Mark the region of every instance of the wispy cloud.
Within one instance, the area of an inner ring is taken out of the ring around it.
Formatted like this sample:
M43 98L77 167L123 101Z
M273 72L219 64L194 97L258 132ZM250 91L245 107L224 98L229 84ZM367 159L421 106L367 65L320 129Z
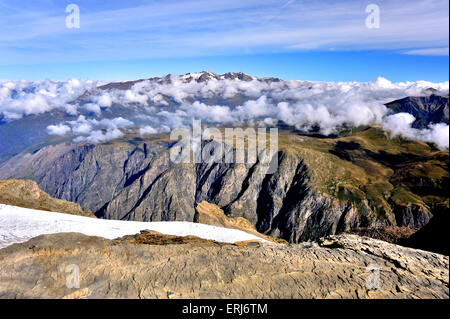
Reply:
M412 55L432 56L449 56L449 48L447 47L445 48L432 48L420 49L410 50L403 52L403 54Z
M381 13L381 29L367 29L365 25L367 3L360 1L265 0L235 0L217 1L201 0L131 1L127 7L115 1L104 5L95 1L77 1L81 11L81 29L65 29L65 4L46 0L39 0L20 7L8 5L0 0L0 59L11 64L19 63L73 62L89 60L103 60L166 57L180 57L243 53L249 50L253 52L305 50L357 50L366 49L419 51L425 48L440 48L448 46L448 0L388 1L379 2Z

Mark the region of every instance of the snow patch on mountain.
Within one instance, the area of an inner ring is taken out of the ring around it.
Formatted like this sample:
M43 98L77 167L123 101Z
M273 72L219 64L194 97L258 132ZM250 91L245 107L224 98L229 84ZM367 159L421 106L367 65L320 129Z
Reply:
M253 240L266 241L261 238L236 229L231 229L196 223L176 221L170 222L143 222L111 220L98 219L74 215L36 210L0 204L0 249L12 244L24 242L32 238L43 234L47 234L67 232L76 232L91 236L97 236L112 239L124 236L138 233L142 230L151 230L169 235L186 236L191 235L206 239L229 243L240 241Z

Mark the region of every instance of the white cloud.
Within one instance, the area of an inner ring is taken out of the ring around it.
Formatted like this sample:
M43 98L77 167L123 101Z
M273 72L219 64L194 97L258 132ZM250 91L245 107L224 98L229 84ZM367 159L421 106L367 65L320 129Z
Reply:
M130 89L137 94L146 95L151 100L156 96L166 96L180 103L179 108L172 112L162 111L149 118L153 130L163 124L173 128L178 127L188 126L193 118L209 123L231 123L244 121L251 122L258 119L266 123L275 123L278 119L301 130L307 130L316 125L320 126L322 133L327 134L335 132L338 127L344 124L361 125L383 124L388 111L384 104L390 101L410 95L416 96L425 94L424 89L433 87L441 91L448 91L449 82L433 83L425 81L393 83L387 79L380 77L372 82L329 82L285 81L268 83L263 81L247 81L216 80L200 83L193 81L186 83L173 75L171 84L158 84L153 82L145 81ZM248 99L239 106L235 107L220 105L210 105L197 101L206 98L217 97L225 99L231 97L230 92L244 96ZM421 134L420 139L429 141L440 136L435 130L430 129L430 134ZM118 103L127 104L126 96L118 93L114 95ZM402 134L406 135L408 130L402 130ZM437 145L443 145L440 141L436 141Z
M86 111L95 113L95 114L99 115L101 113L101 109L99 105L94 103L86 103L88 104L84 104L83 107Z
M112 104L112 100L111 96L107 93L103 93L98 99L98 102L99 106L104 107L110 107Z
M158 133L158 130L150 126L143 126L145 127L141 127L139 131L141 135L149 135Z
M124 135L119 129L115 128L116 129L110 129L108 130L104 133L103 131L99 130L92 131L89 136L86 137L82 136L76 138L75 141L78 142L100 143L101 143L118 138Z
M71 127L74 134L90 134L90 133L93 129L93 125L90 123L86 121L86 122L77 123Z
M146 104L148 98L146 95L142 95L132 90L129 90L125 91L125 98L126 98L128 102L133 102L141 104Z
M403 52L403 54L412 55L431 56L449 56L449 48L447 47L445 48L433 48L419 49L411 50Z
M204 119L206 121L210 122L221 123L230 122L234 120L230 108L227 106L211 105L207 105L200 102L196 101L191 104L185 104L181 105L180 109L185 111L187 117Z
M79 135L73 140L76 142L82 142L99 143L114 139L123 136L123 134L120 129L131 126L135 123L121 117L110 119L103 119L99 120L95 119L88 119L82 115L75 121L68 121L55 125L51 125L47 127L47 132L51 135L69 135L67 134Z
M244 103L242 107L238 108L245 116L251 118L265 116L269 115L274 112L273 111L273 107L269 102L266 95L262 96L256 100L250 100Z
M412 125L415 120L414 116L408 113L395 113L397 114L390 115L385 118L383 124L383 128L391 133L392 137L400 135L410 139L418 139L427 142L435 143L440 149L444 150L449 148L449 125L443 123L433 124L427 129L418 129L412 128Z
M71 129L69 126L61 124L57 124L59 125L51 125L47 127L47 130L50 135L56 135L63 136L68 134L71 130Z
M79 116L77 120L65 122L48 127L49 134L65 135L69 134L81 135L84 140L100 141L117 135L121 128L134 125L133 118L142 126L141 134L152 134L190 125L193 119L198 119L208 123L220 124L246 122L270 125L280 120L301 130L307 130L314 126L318 125L324 134L334 133L342 124L363 125L381 124L391 129L396 135L394 120L402 135L409 138L415 135L426 142L436 140L436 145L444 145L442 138L445 128L437 124L420 133L410 129L409 117L390 118L384 103L404 97L425 95L424 90L431 87L448 94L449 82L435 83L424 81L395 83L380 77L371 82L327 82L293 81L268 82L259 80L245 81L237 81L225 79L202 82L185 82L182 77L172 76L171 83L158 83L154 81L145 81L139 82L128 90L115 90L101 91L96 89L83 96L86 102L78 104L68 103L75 100L88 89L95 87L95 82L72 79L66 82L44 81L37 82L23 81L0 81L0 113L7 120L14 120L30 114L39 114L53 110L61 110L74 115L86 110L95 114L94 118ZM108 119L111 115L110 105L119 104L130 119L119 117ZM218 105L216 101L224 101L233 97L233 103L222 103L228 105ZM177 101L167 107L167 101ZM241 102L233 106L237 99Z
M27 115L40 114L56 109L60 109L68 113L73 115L77 113L77 106L68 103L71 102L87 90L96 86L96 82L88 80L83 80L71 79L65 82L45 80L46 81L28 81L24 80L14 81L0 81L0 115L4 116L6 120L12 120L20 118Z

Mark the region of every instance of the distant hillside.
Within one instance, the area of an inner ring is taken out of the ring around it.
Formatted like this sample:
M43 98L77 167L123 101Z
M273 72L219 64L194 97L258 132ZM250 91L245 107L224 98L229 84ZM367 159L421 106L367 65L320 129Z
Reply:
M430 96L412 97L407 97L389 103L385 105L395 113L404 112L412 114L417 120L413 123L413 127L418 128L422 128L426 127L431 123L445 123L449 124L449 100L448 96L444 96L432 94Z
M4 204L34 209L50 211L91 217L95 216L89 211L83 211L79 204L74 203L54 198L50 196L39 188L36 182L29 180L16 180L0 180L0 204Z

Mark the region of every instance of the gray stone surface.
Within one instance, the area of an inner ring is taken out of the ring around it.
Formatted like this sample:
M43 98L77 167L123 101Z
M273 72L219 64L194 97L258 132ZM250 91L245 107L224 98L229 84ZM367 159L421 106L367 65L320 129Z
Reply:
M449 298L449 258L442 255L403 247L372 239L349 235L334 236L320 240L319 244L311 243L284 245L273 244L241 246L194 239L152 238L145 240L133 240L133 236L114 241L72 233L39 236L23 244L16 244L0 250L0 298L233 298ZM67 277L73 273L66 273L68 265L78 265L80 272L80 288L67 288L66 283Z

